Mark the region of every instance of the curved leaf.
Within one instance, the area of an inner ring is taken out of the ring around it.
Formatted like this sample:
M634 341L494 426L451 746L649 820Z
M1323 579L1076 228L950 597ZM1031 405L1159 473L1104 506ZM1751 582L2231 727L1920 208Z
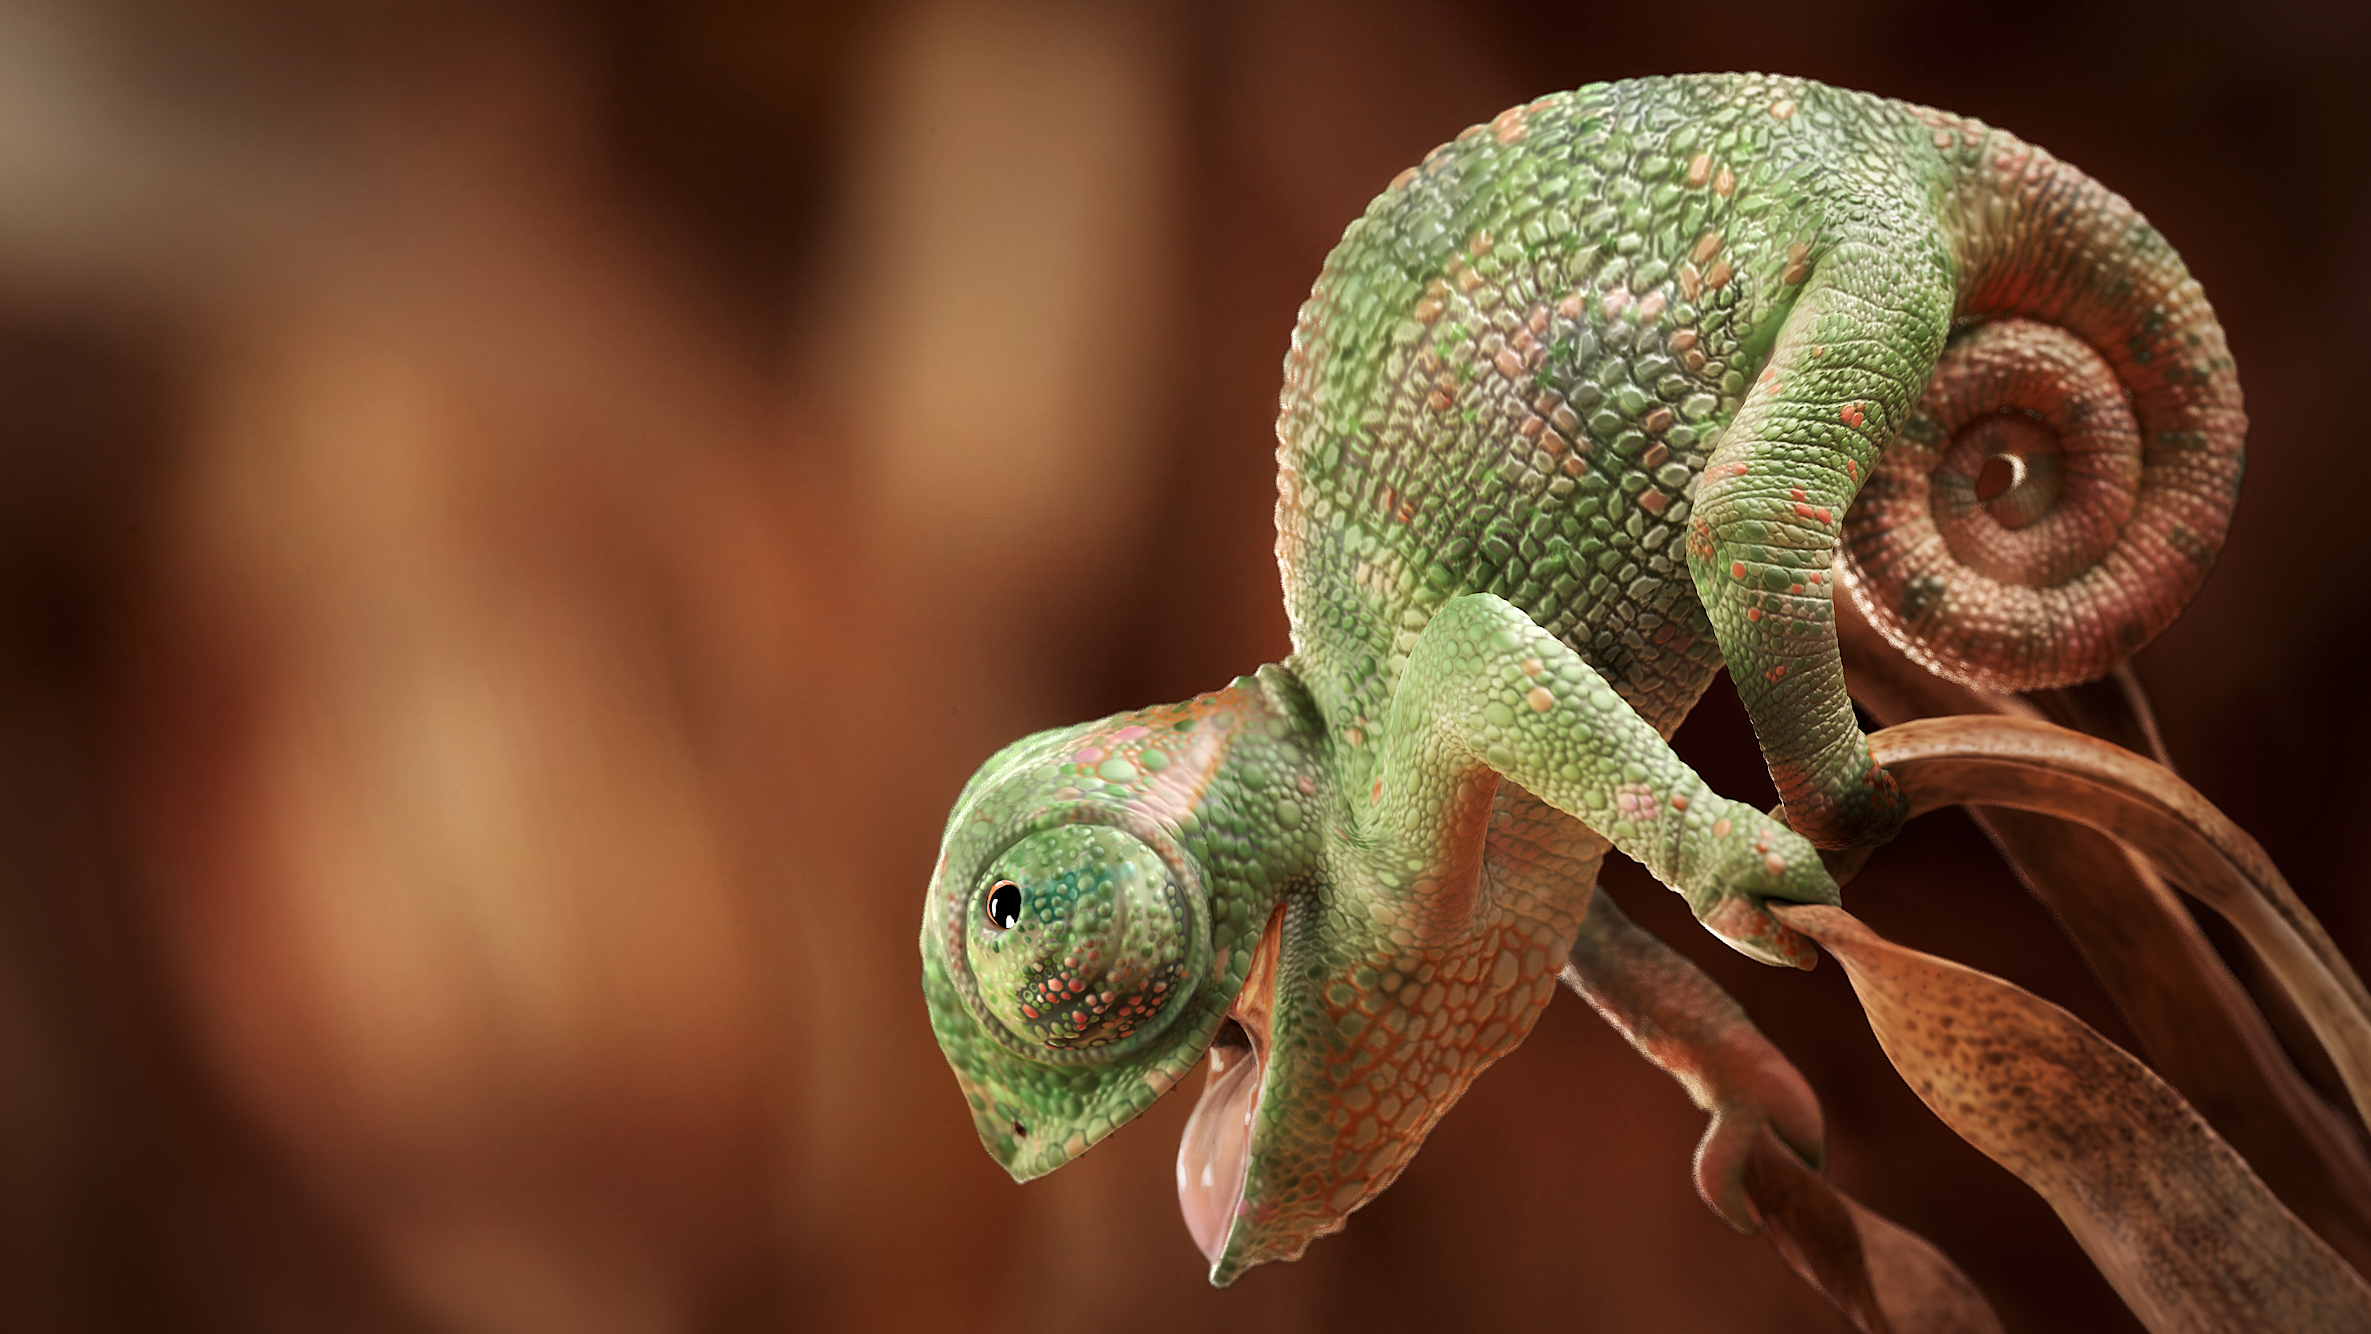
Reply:
M2165 876L2230 919L2290 992L2344 1078L2359 1114L2371 1123L2371 994L2255 841L2171 771L2107 742L2043 722L1999 715L1919 719L1872 735L1873 754L1897 779L1914 814L1954 804L1995 805L2059 816L2091 827L2144 854Z
M2371 1330L2371 1287L2279 1202L2245 1163L2163 1080L2068 1013L2005 980L1891 943L1839 908L1772 905L1787 924L1818 941L1842 963L1881 1045L1909 1085L1956 1133L2025 1181L2046 1199L2137 1315L2154 1331Z

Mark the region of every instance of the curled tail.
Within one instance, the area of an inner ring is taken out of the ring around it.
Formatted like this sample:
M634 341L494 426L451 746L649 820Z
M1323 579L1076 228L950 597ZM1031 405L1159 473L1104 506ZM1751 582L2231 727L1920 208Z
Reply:
M2224 335L2200 288L2167 242L2125 200L2074 168L2001 132L1935 116L1936 145L1957 163L1956 192L1946 199L1958 267L1954 331L1921 403L1883 456L1847 517L1840 565L1845 586L1865 615L1902 651L1940 675L1977 688L2015 692L2100 677L2165 629L2202 585L2224 540L2243 466L2244 407Z

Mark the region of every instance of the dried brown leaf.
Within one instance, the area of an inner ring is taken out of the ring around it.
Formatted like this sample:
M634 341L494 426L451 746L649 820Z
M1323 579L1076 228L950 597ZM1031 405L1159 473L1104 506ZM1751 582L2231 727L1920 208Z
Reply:
M2160 1078L2068 1013L2005 980L1888 942L1840 908L1786 905L1773 908L1789 925L1818 941L1843 964L1881 1045L1913 1090L1957 1133L2044 1196L2137 1315L2154 1331L2371 1330L2371 1287L2278 1201L2242 1159Z
M2227 917L2291 993L2344 1078L2360 1115L2371 1121L2371 994L2255 841L2173 773L2114 744L2023 717L1972 716L1925 719L1886 729L1870 738L1874 755L1898 780L1914 814L1953 804L1991 805L2054 815L2089 826L2146 856L2159 872Z

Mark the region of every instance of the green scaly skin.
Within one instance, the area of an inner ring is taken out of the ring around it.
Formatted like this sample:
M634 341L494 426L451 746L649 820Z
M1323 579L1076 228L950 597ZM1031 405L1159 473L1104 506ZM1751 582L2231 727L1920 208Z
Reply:
M1392 183L1333 251L1294 332L1280 422L1278 547L1295 653L1212 695L1027 738L987 762L951 814L920 937L932 1020L991 1154L1022 1180L1060 1167L1161 1095L1219 1042L1191 1143L1249 1135L1240 1154L1182 1154L1181 1191L1219 1284L1262 1261L1293 1257L1386 1187L1473 1078L1527 1034L1575 944L1608 846L1644 862L1721 938L1762 961L1811 966L1812 951L1761 905L1838 900L1815 849L1881 842L1899 825L1901 801L1852 719L1830 620L1838 575L1895 641L1939 670L2007 689L2101 669L2162 628L2212 564L2238 479L2243 416L2220 329L2172 250L2119 198L2014 137L1950 115L1790 79L1737 75L1641 80L1550 96L1471 129ZM1665 742L1724 664L1738 683L1784 801L1785 823L1710 792ZM2033 481L1981 499L1977 472L1996 453L2031 455ZM1816 1114L1796 1107L1772 1114L1816 1160ZM2066 384L2094 371L2112 378L2062 411ZM1241 1164L1243 1184L1194 1177L1194 1163ZM1875 475L1843 556L1847 507ZM1645 954L1601 951L1600 975ZM1716 1069L1715 1052L1666 1063Z

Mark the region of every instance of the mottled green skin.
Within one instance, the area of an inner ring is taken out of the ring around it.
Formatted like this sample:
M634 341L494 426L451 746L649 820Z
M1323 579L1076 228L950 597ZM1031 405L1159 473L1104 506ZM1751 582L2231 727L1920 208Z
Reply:
M1162 1094L1202 1056L1237 999L1251 1029L1272 1014L1242 1202L1213 1257L1214 1282L1301 1250L1390 1183L1471 1079L1528 1033L1571 949L1608 845L1642 861L1726 941L1765 961L1810 964L1809 946L1770 918L1763 900L1836 901L1811 842L1785 825L1707 790L1664 741L1726 662L1752 714L1792 825L1833 846L1889 837L1899 802L1854 723L1836 659L1829 574L1846 506L1926 384L1975 269L2019 252L2064 174L2016 140L1959 118L1793 80L1718 75L1593 86L1513 110L1436 151L1377 199L1330 256L1292 339L1279 432L1278 548L1295 653L1214 695L1028 738L989 760L956 804L929 896L921 943L932 1019L991 1154L1024 1180L1063 1164ZM1139 868L1139 889L1180 935L1158 949L1076 904L1111 894L1111 876L1064 865L1044 832L1087 822L1124 831L1143 847L1094 846ZM2137 360L2163 355L2166 384L2205 383L2221 345L2174 327L2197 353L2136 339ZM1046 920L1013 945L983 907L1000 878L1023 883ZM2082 181L2084 208L2112 201L2109 246L2169 255L2125 205ZM1277 951L1273 985L1244 986L1270 922ZM1095 1002L1050 1019L1016 1009L1064 994Z
M1352 224L1301 312L1281 423L1280 556L1295 630L1296 661L1339 739L1371 737L1424 620L1450 596L1482 589L1504 595L1537 623L1571 640L1651 722L1668 731L1683 717L1728 658L1798 827L1819 829L1833 845L1888 836L1898 818L1889 785L1873 782L1832 655L1826 581L1836 530L1862 478L1925 384L1952 317L1952 268L1942 205L1949 178L1928 122L1905 106L1794 80L1754 77L1633 82L1551 97L1477 128L1436 152ZM1725 480L1734 494L1718 517L1699 504L1699 481L1719 445L1765 471ZM1783 335L1804 354L1784 377L1759 378ZM1828 634L1829 659L1804 651L1802 637ZM1372 761L1357 745L1345 757L1353 776Z

